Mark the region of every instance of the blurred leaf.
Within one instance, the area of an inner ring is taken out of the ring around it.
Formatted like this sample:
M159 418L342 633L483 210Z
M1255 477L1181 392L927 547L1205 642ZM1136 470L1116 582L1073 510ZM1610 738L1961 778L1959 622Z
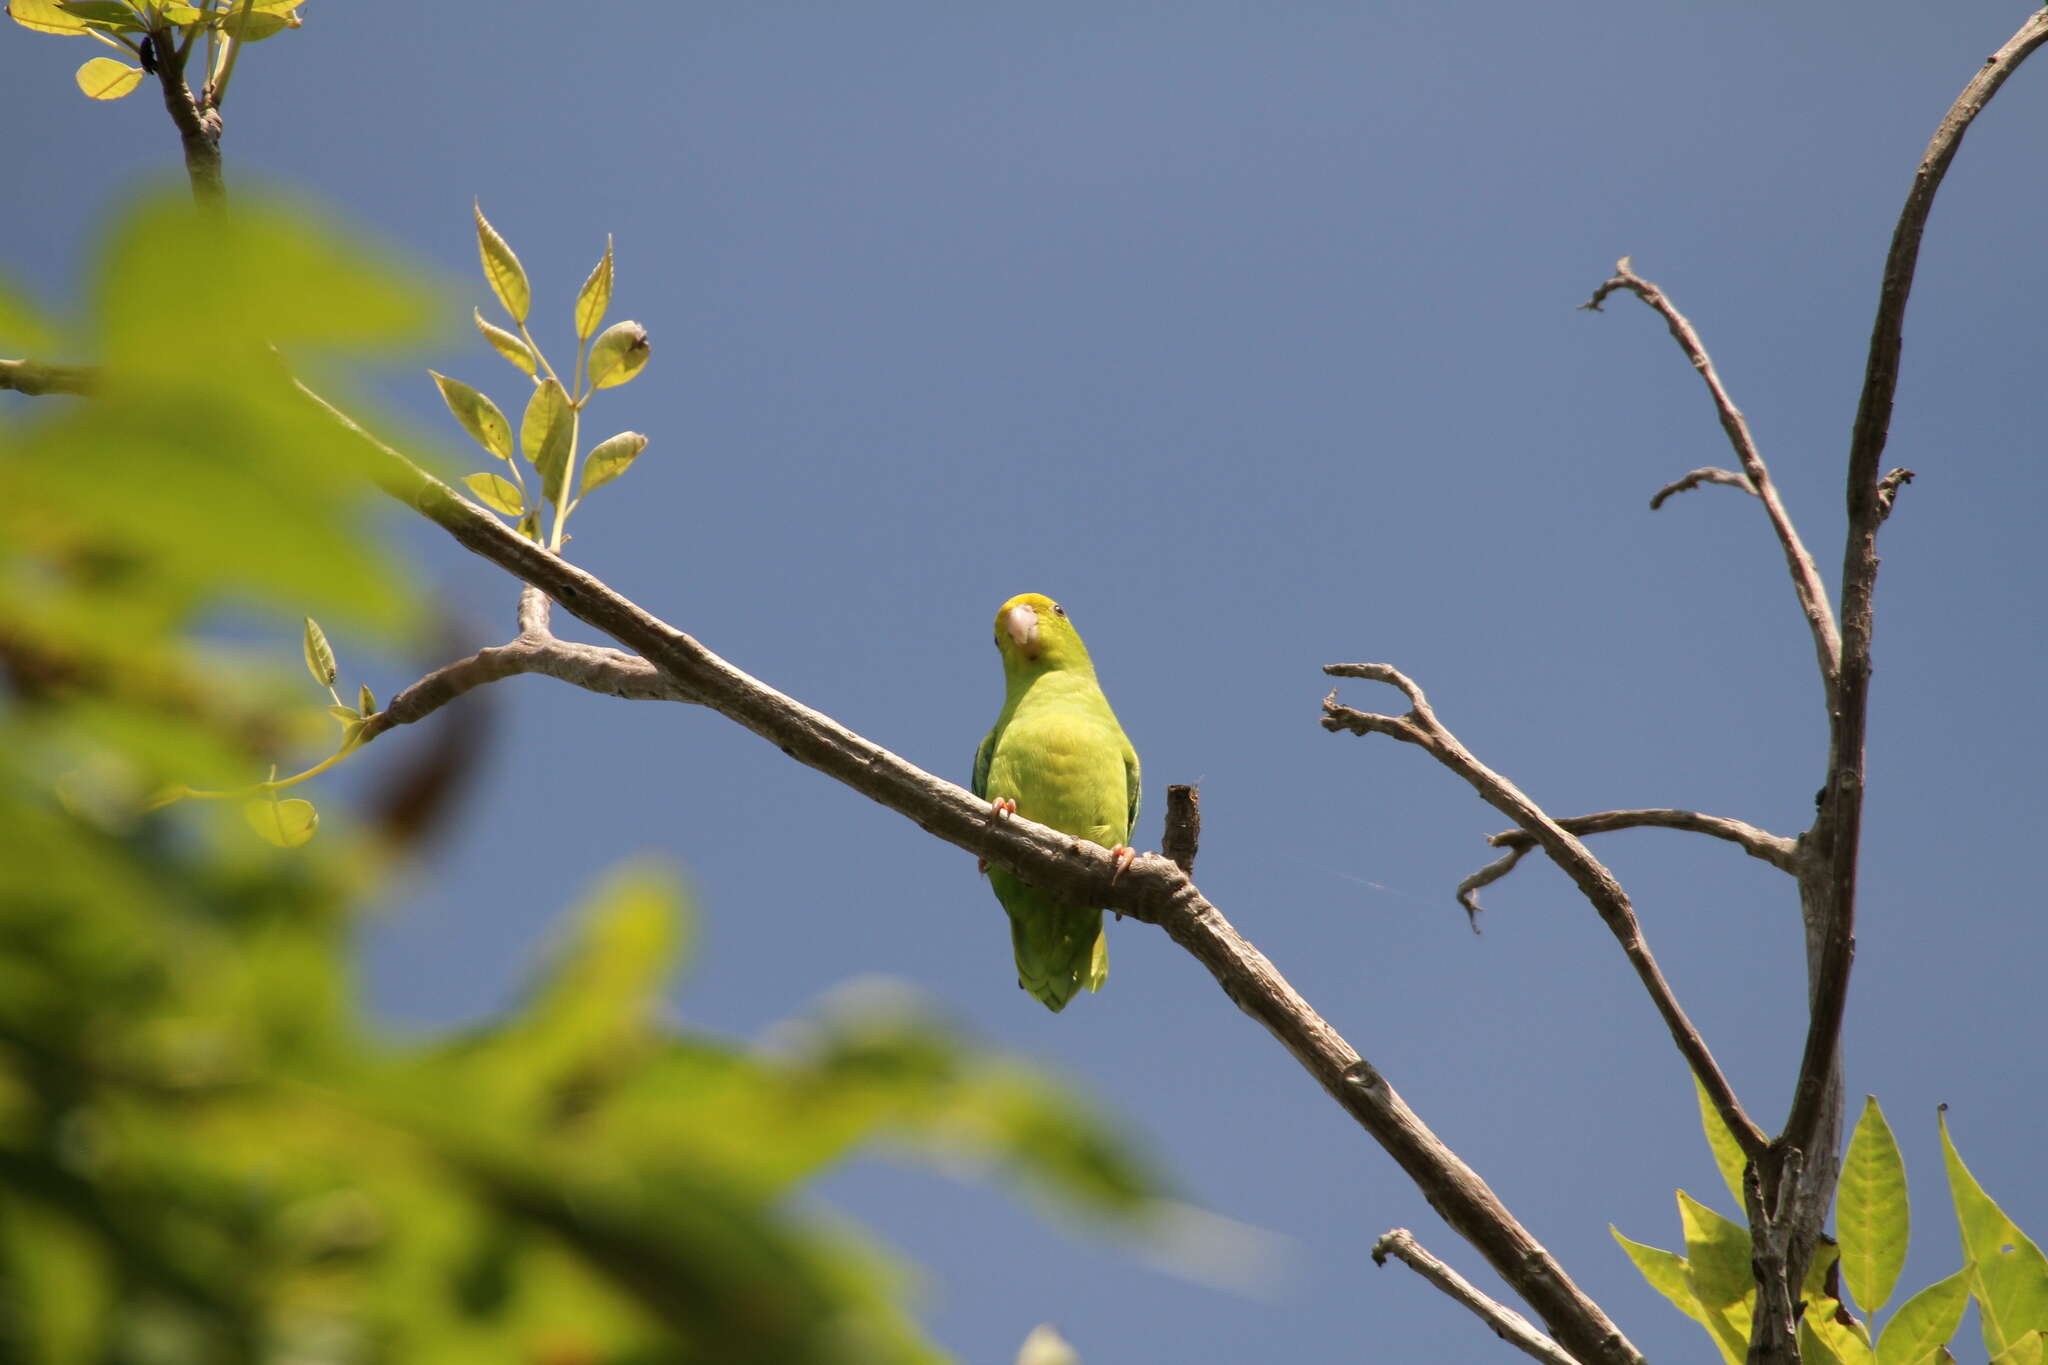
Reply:
M281 848L297 848L308 842L317 830L319 819L317 811L311 802L301 798L293 798L276 801L260 797L244 804L244 815L251 827L267 841Z
M636 376L644 366L650 353L650 344L647 330L635 321L621 321L604 330L591 344L589 371L592 388L599 389L624 384Z
M482 502L496 511L515 517L523 515L526 510L523 496L518 486L493 473L482 472L466 476L463 481Z
M138 87L144 76L142 69L113 58L95 57L85 62L76 73L76 82L83 93L94 100L114 100L130 94Z
M9 15L19 24L36 32L66 36L83 35L88 27L84 21L72 14L56 0L11 0L7 7Z
M1854 1129L1842 1167L1837 1195L1836 1219L1843 1278L1856 1303L1870 1316L1880 1312L1893 1292L1904 1263L1910 1228L1906 1178L1898 1146L1874 1096L1866 1096L1866 1105Z
M574 317L578 341L587 340L596 332L610 301L613 283L614 261L612 241L608 234L606 249L602 258L583 283L576 300Z
M523 325L530 309L531 293L526 274L516 255L485 217L477 202L474 214L483 272L494 293L515 323Z
M543 497L550 503L558 500L571 454L573 415L566 392L555 378L547 377L537 385L524 413L521 430L521 449L541 476Z
M1695 1075L1693 1079L1703 1130L1717 1168L1737 1209L1747 1208L1743 1187L1746 1159L1739 1144Z
M509 423L500 409L487 396L465 384L429 370L448 408L467 432L490 454L509 461L514 453Z
M312 617L304 617L303 652L307 667L317 684L323 687L332 687L338 676L337 661L323 630Z
M1987 1355L1996 1358L2029 1334L2048 1329L2048 1260L1981 1188L1955 1149L1946 1122L1945 1108L1939 1119L1951 1195L1958 1215L1963 1253L1971 1273Z
M537 373L537 364L532 351L520 337L487 321L478 309L473 309L474 323L480 334L502 355L524 373L531 377Z
M1081 1357L1052 1324L1039 1324L1028 1334L1017 1355L1015 1365L1081 1365Z
M56 332L29 297L4 280L0 280L0 346L32 353L50 351L56 344Z
M98 1244L78 1223L26 1199L0 1196L0 1258L16 1275L0 1278L0 1316L11 1328L12 1357L48 1365L96 1365L106 1357L106 1327L114 1301L112 1275Z
M1877 1340L1878 1365L1919 1365L1954 1336L1969 1298L1971 1276L1967 1267L1909 1297L1892 1315Z
M376 714L377 708L374 694L366 682L360 685L358 707L359 714L366 716Z
M616 479L626 471L647 445L648 438L636 432L622 432L604 441L590 451L585 460L579 493L586 493Z

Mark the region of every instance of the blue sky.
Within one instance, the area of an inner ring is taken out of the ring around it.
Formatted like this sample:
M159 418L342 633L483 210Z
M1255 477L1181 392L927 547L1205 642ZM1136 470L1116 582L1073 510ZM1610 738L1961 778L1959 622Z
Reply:
M1728 454L1701 388L1653 316L1623 297L1603 317L1573 311L1625 252L1700 326L1831 582L1839 560L1840 476L1881 258L1913 165L1949 99L2026 11L1986 0L1533 6L1061 3L571 7L512 1L484 7L309 4L306 30L252 50L227 111L230 179L289 184L451 282L450 331L387 391L457 462L468 458L423 371L427 364L513 400L513 376L463 325L478 282L468 206L479 195L559 320L609 232L618 240L617 306L653 332L652 365L593 419L653 438L628 481L579 512L574 558L739 665L926 767L959 779L1001 696L988 619L1012 592L1047 591L1070 607L1146 768L1141 845L1156 846L1166 783L1200 781L1207 823L1198 881L1655 1357L1703 1358L1705 1340L1641 1284L1606 1232L1675 1242L1674 1186L1724 1206L1676 1055L1609 936L1561 877L1534 862L1494 889L1477 939L1450 897L1503 821L1415 750L1321 731L1322 663L1387 660L1422 682L1445 723L1552 812L1677 804L1796 833L1818 788L1824 735L1810 647L1759 508L1725 489L1645 507L1658 485ZM1109 988L1054 1018L1013 987L1005 922L967 857L696 708L623 704L528 678L498 688L498 744L457 832L377 919L363 958L373 998L398 1026L469 1018L505 1000L560 909L618 858L651 850L687 868L707 915L702 953L678 1005L692 1023L747 1036L850 978L887 973L930 993L967 1028L1064 1071L1127 1118L1202 1205L1290 1239L1269 1297L1217 1292L1061 1230L987 1189L866 1162L820 1192L926 1266L925 1317L964 1361L1003 1362L1035 1321L1056 1320L1089 1360L1330 1360L1505 1351L1435 1290L1366 1258L1378 1233L1402 1224L1489 1290L1498 1286L1384 1157L1161 933L1113 926ZM1922 1285L1956 1266L1932 1117L1945 1101L1965 1156L2022 1227L2048 1233L2038 989L2048 936L2039 908L2042 437L2046 70L2017 76L1968 139L1927 235L1888 462L1919 471L1884 532L1865 891L1847 1033L1849 1093L1878 1092L1905 1147L1920 1221L1906 1280ZM1722 844L1650 831L1602 838L1663 964L1754 1113L1783 1114L1803 1027L1797 908L1787 879ZM70 294L99 212L177 158L159 108L86 105L69 85L83 50L11 30L0 41L0 122L9 128L4 268L54 300ZM500 574L393 514L391 529L450 608L484 632L508 627L514 593ZM1351 704L1398 710L1393 694L1347 683ZM409 679L396 660L369 679L383 696Z

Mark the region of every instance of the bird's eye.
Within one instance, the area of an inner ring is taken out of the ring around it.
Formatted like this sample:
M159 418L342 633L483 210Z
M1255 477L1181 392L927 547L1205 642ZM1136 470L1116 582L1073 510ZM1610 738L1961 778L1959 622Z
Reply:
M1054 603L1053 610L1054 614L1060 617L1065 617L1067 614L1063 606Z

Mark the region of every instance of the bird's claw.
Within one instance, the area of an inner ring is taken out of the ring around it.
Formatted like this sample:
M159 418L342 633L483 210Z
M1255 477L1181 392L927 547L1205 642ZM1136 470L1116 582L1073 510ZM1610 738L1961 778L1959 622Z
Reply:
M1128 846L1121 844L1109 850L1110 855L1114 863L1111 879L1111 885L1115 884L1118 879L1135 858L1135 850Z
M1007 819L1016 813L1017 807L1015 800L1008 798L995 798L990 801L989 820ZM977 858L978 872L985 874L989 868L986 858Z

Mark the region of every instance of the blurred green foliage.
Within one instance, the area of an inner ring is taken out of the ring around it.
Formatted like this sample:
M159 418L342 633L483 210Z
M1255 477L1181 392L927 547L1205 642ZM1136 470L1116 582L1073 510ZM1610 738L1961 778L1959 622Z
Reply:
M109 234L90 329L75 337L0 290L0 347L56 341L99 366L92 397L19 400L0 407L0 1359L61 1365L178 1365L219 1362L917 1362L941 1359L901 1307L910 1278L866 1236L792 1198L829 1165L874 1146L1005 1177L1085 1217L1132 1224L1154 1209L1158 1182L1101 1117L1043 1076L972 1046L899 993L858 991L751 1046L688 1030L668 1017L664 995L690 940L690 907L674 875L650 863L624 867L575 910L518 1002L492 1021L443 1038L392 1038L363 1013L350 963L353 926L382 893L394 855L345 819L311 846L285 851L251 837L234 803L148 804L165 783L237 783L331 721L308 704L291 639L304 613L347 624L357 641L396 649L417 612L416 592L373 535L355 440L291 390L288 373L350 354L381 356L417 333L434 306L396 272L304 213L242 200L230 218L167 200L139 204ZM225 654L198 631L224 608L279 614L275 656L258 663Z

